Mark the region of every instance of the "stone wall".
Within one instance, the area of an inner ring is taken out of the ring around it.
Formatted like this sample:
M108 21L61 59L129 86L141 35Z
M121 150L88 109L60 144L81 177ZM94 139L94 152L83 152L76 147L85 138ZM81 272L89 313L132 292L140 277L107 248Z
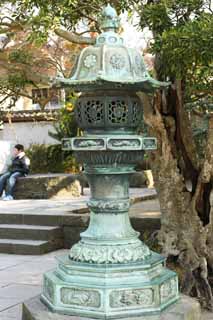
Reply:
M7 168L10 163L11 155L13 146L15 145L15 142L11 141L0 141L0 174L4 173L7 169Z
M42 199L59 198L63 198L78 197L81 195L84 182L84 178L80 175L64 174L45 174L43 175L30 175L26 177L18 179L14 195L16 199Z
M32 144L56 144L59 142L58 141L50 137L48 133L50 131L54 131L53 126L53 122L47 121L43 121L39 122L37 121L33 121L31 122L13 122L12 124L8 123L4 123L4 129L0 131L0 140L12 140L22 144L27 148Z
M38 174L33 175L29 175L23 178L19 178L15 190L15 199L39 199L62 198L79 197L83 192L84 187L88 187L86 177L82 174L44 174L42 175ZM146 179L143 172L137 172L132 175L130 182L130 186L135 188L142 187L146 186Z

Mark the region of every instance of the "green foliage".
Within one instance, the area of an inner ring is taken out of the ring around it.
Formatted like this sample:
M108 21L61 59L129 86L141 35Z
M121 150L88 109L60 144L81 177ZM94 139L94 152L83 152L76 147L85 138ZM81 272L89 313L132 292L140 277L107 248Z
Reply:
M168 14L167 6L166 6L165 2L158 1L158 3L153 3L149 5L145 5L145 6L141 8L140 15L141 19L140 20L140 25L142 29L148 26L150 30L157 31L161 34L165 29L167 29L172 26L172 23L170 18Z
M2 64L4 71L7 70L7 72L2 72L2 75L0 75L0 110L2 105L4 101L4 106L7 110L15 105L15 103L23 92L27 85L32 84L32 81L29 80L26 74L26 70L33 61L31 54L27 51L23 49L17 49L9 51L7 61L3 60L5 64L5 70L4 69L4 64Z
M171 0L165 0L161 1L149 1L145 4L141 4L137 5L140 16L140 24L142 28L147 27L153 32L154 38L150 50L157 56L156 63L157 74L160 79L168 79L172 81L175 79L179 79L183 80L185 84L184 97L187 102L191 101L192 97L196 95L199 99L201 95L205 95L213 92L212 73L213 75L213 16L210 7L210 1L192 0L181 0L177 1Z
M17 92L21 89L25 87L27 83L29 83L26 79L25 74L24 76L23 72L19 71L19 72L10 73L8 76L8 78L6 82L5 80L5 85L7 85L7 86L15 91L16 90Z
M152 30L154 38L150 49L152 53L156 55L156 67L158 78L165 80L170 80L173 82L177 79L182 80L185 106L186 111L191 113L193 137L196 145L199 158L203 158L208 129L209 117L209 112L213 111L213 50L213 16L210 7L210 1L192 0L182 0L178 1L168 0L154 2L149 0L145 5L138 4L138 9L141 17L140 24L142 28L147 27ZM199 124L195 119L194 112L198 112Z
M9 61L12 62L18 63L27 64L31 62L32 62L32 55L28 52L25 51L27 50L20 49L16 49L9 53Z
M41 173L58 172L62 172L63 170L62 164L63 160L62 154L60 149L58 145L49 146L43 145L45 144L38 145L34 144L27 150L26 151L27 156L30 158L31 162L31 173Z
M102 10L103 6L107 4L108 0L64 0L56 1L22 0L11 0L12 4L16 7L16 11L14 13L13 18L17 20L22 21L31 27L31 33L29 33L29 40L39 44L44 43L47 39L49 33L56 28L60 26L64 27L65 29L75 31L78 22L84 20L85 27L87 25L89 30L98 30L98 19ZM115 1L111 4L117 7L118 12L131 8L128 0L123 0L121 1Z
M184 102L193 102L198 101L206 96L212 96L213 88L212 73L213 75L213 17L209 0L163 0L153 1L123 0L121 1L113 1L112 4L120 12L126 9L130 12L130 17L133 9L138 12L140 19L140 25L141 29L147 28L151 30L153 34L153 40L151 44L150 51L157 56L155 65L157 76L160 80L170 80L173 82L177 79L181 79L183 84ZM12 0L11 2L16 8L13 15L14 21L20 21L29 27L29 38L34 41L42 42L46 41L48 34L58 27L62 27L71 31L76 31L78 22L83 21L87 25L89 29L93 28L98 30L98 19L103 7L108 1L102 0L69 0L53 1L31 0ZM60 141L65 137L70 137L76 135L77 127L74 118L73 111L66 107L61 110L58 121L55 127L55 132L50 132L50 135ZM23 53L20 49L13 53L10 58L24 63L29 57ZM10 81L15 82L20 86L24 86L24 76L12 75ZM195 130L195 137L203 135ZM207 108L211 108L209 103ZM205 127L202 132L206 131Z
M210 1L206 0L169 0L147 1L146 2L135 0L132 1L126 0L114 1L112 3L119 12L126 10L132 12L134 8L138 13L140 17L140 26L142 29L147 27L153 32L154 40L152 44L151 51L157 55L156 66L158 77L163 80L166 79L184 78L186 82L185 99L188 101L191 95L195 90L208 91L213 89L209 76L212 72L213 48L213 17L210 7ZM94 29L98 30L98 19L103 7L108 1L102 0L71 0L51 1L29 0L12 0L11 2L16 8L12 17L17 21L21 21L27 25L31 30L29 34L30 39L42 43L46 41L48 33L60 26L72 31L76 31L76 27L80 21L87 25L90 30Z
M195 19L201 15L205 10L208 11L207 6L206 8L207 1L199 0L177 0L179 1L173 0L163 0L158 1L148 1L144 4L139 2L137 8L140 14L140 22L141 28L147 27L151 30L156 34L160 34L174 26L178 27L185 24L185 22Z
M72 94L74 93L71 93L67 95L67 100L64 107L61 108L59 112L58 118L55 124L54 125L54 133L53 131L49 131L49 135L53 138L61 142L62 139L76 136L78 130L77 125L74 114L74 104L76 97Z
M34 174L39 173L41 174L46 173L59 173L78 172L79 167L74 158L70 152L63 152L61 149L61 145L53 145L37 144L33 144L26 151L27 156L29 157L31 161L30 172Z
M162 58L165 62L165 74L168 76L175 76L179 78L182 78L187 75L191 75L191 71L193 71L194 76L199 75L200 71L203 77L203 72L207 71L208 75L212 71L213 65L210 64L213 62L213 40L210 35L213 31L213 17L204 13L197 19L188 21L183 25L171 27L168 31L164 31L160 39L157 43L153 45L153 51L161 53Z

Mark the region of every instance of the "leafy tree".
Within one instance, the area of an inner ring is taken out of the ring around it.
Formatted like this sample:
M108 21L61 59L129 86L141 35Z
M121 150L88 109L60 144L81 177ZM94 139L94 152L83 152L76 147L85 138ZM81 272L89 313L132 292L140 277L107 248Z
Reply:
M51 77L57 74L67 76L66 71L70 69L80 48L80 46L67 41L62 38L59 39L54 33L50 33L44 37L39 38L38 34L34 36L34 26L26 21L23 13L21 18L16 16L17 3L9 1L3 1L0 5L0 93L0 109L13 107L20 96L32 99L39 104L43 110L46 105L52 98L55 94L53 90L49 90L48 96L42 96L42 94L37 97L33 97L32 92L29 88L35 89L39 90L40 86L47 87L51 84Z

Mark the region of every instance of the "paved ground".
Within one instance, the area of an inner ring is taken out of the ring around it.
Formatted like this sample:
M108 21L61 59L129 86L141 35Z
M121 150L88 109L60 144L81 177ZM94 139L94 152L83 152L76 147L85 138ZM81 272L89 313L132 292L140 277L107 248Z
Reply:
M43 273L55 267L56 265L55 256L66 254L69 250L60 250L41 256L28 256L16 255L0 254L0 320L21 320L21 307L23 302L37 295L41 292L42 277ZM52 214L60 212L66 214L71 211L75 210L79 210L86 207L86 202L89 196L89 193L87 189L85 196L78 199L64 200L22 200L10 202L6 202L0 201L0 213L12 213L16 212L25 213L39 213ZM160 208L157 199L134 203L131 208L130 214L135 216L147 215L155 217L159 217L160 213ZM144 190L133 189L131 192L131 198L138 199L141 197L155 194L154 190L142 189ZM202 320L213 320L213 313L204 312Z
M42 277L43 273L55 267L56 265L55 256L64 254L68 252L68 250L60 250L41 256L26 256L16 255L0 254L0 320L21 320L21 310L22 302L28 299L37 295L41 292Z
M41 256L28 256L14 255L0 254L0 320L22 320L22 302L41 293L42 287L42 274L48 270L55 268L56 265L55 256L67 254L69 250L60 250ZM208 312L203 312L202 320L213 320L213 314Z
M84 210L87 208L86 203L90 196L89 189L85 189L85 195L78 198L56 200L48 199L50 200L28 200L6 201L0 201L0 213L18 213L50 214L58 213L62 214L64 213L66 214L72 211ZM138 201L143 198L148 196L152 196L156 195L155 189L139 188L132 188L130 191L130 197L133 201L135 199Z

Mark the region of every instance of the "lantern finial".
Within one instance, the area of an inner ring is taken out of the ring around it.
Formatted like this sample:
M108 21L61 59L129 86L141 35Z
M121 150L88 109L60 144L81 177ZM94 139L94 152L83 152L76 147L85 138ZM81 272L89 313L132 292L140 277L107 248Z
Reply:
M109 4L103 9L102 13L101 22L101 29L105 31L116 31L119 29L120 25L120 19L117 14L116 10Z

